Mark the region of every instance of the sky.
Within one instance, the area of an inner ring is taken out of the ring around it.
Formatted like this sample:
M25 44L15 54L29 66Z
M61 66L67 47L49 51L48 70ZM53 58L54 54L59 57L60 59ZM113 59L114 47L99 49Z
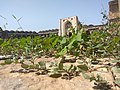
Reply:
M92 24L96 24L94 25L101 24L102 18L101 11L102 13L105 9L106 10L108 14L108 0L0 0L0 28L1 26L4 30L5 29L4 26L5 25L7 30L18 30L16 29L20 27L19 26L16 20L13 16L14 15L17 19L21 18L19 22L21 25L24 31L39 31L53 29L59 28L59 19L68 17L73 16L78 16L79 21L83 24L88 24L86 25Z

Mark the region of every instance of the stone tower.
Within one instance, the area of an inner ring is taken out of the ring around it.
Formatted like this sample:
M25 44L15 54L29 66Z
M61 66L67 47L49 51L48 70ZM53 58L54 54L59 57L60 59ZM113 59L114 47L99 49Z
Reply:
M120 17L120 0L110 0L109 5L109 17L108 15L110 21L111 20L112 20L116 18Z
M59 24L59 34L58 32L59 36L64 36L69 35L70 32L69 31L70 28L75 28L77 30L78 25L79 21L77 16L73 16L71 17L60 19Z

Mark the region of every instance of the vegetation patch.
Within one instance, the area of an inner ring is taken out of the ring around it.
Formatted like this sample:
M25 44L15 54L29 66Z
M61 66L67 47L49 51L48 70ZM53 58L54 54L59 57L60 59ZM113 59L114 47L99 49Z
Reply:
M13 38L2 40L4 39L0 39L0 54L3 55L10 55L13 57L11 58L6 60L2 63L0 63L0 65L4 65L13 63L18 64L20 64L23 69L20 71L25 72L34 72L38 75L48 75L51 77L55 78L62 77L60 78L69 80L77 76L81 75L85 78L90 80L91 81L95 81L98 87L93 87L96 88L103 86L101 85L105 85L107 86L105 90L109 89L112 87L104 79L104 78L99 75L95 75L91 73L101 68L106 68L108 72L110 72L113 79L113 86L117 86L120 87L120 78L115 75L116 73L120 74L120 31L118 27L118 24L114 23L113 23L109 25L107 25L100 30L93 31L90 35L87 35L87 34L84 28L82 28L76 32L75 31L74 29L70 29L74 32L71 37L65 36L67 37L62 37L55 35L50 35L52 36L46 38L38 37L30 37L22 38L18 39L18 38L13 39ZM60 61L56 61L47 63L44 61L35 62L35 59L43 56L59 58L61 59ZM107 58L105 57L109 58L109 60L105 61L99 60L99 58ZM67 56L71 56L75 58L69 58L68 60ZM109 29L110 30L115 30L111 33L109 33ZM99 68L94 66L99 65ZM90 58L87 61L86 58ZM114 59L112 61L111 58L112 58ZM66 64L69 63L69 65Z

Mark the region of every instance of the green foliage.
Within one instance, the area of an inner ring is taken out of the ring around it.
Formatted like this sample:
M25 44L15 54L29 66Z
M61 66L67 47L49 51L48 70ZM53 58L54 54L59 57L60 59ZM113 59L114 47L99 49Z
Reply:
M19 21L23 18L21 17L22 18L18 18L14 15L12 15L13 17L16 21L19 26L18 29L24 30L23 29Z
M5 41L0 38L0 45Z
M120 78L116 78L115 83L119 85L120 85Z
M27 69L29 68L29 65L22 63L21 66L22 68Z
M112 71L115 73L120 73L120 68L119 68L115 66L116 67L112 67Z
M87 79L91 81L94 81L99 82L104 81L102 77L98 74L96 76L93 74L89 75L83 72L82 75L85 79Z
M46 63L44 61L40 61L39 63L38 61L39 69L41 70L45 70L46 68Z
M50 77L57 78L62 77L60 78L69 80L74 77L80 75L81 72L82 74L82 75L85 79L89 79L91 81L101 82L104 81L102 77L99 75L90 74L86 74L92 72L92 68L91 64L99 64L98 58L108 57L111 58L111 57L116 59L114 60L110 60L108 65L106 66L114 73L120 73L120 32L118 28L120 26L115 24L114 25L110 24L110 25L105 27L100 30L92 31L90 35L87 35L86 31L82 28L75 33L76 32L73 33L71 37L61 37L56 35L52 35L49 37L44 38L40 37L29 37L18 39L17 38L13 39L12 38L4 40L0 39L0 54L5 55L12 55L13 60L5 60L5 62L0 64L0 65L4 65L14 63L20 63L22 68L26 70L31 70L31 69L37 72L36 74L40 75L44 75L48 74ZM53 57L57 58L61 58L61 61L59 62L50 62L50 66L49 64L48 68L46 63L47 62L41 61L37 63L34 62L35 58L41 57L42 56ZM68 56L70 55L74 57L75 57L75 63L77 58L83 57L91 59L88 61L84 60L78 61L77 65L73 64L66 65L67 60L66 58L67 54ZM107 32L110 28L115 29L116 29L116 31L112 33ZM118 85L120 81L118 77L114 82ZM30 59L30 64L25 63L25 60L27 60ZM14 16L13 17L18 21L22 18L18 19ZM75 31L74 28L73 31Z
M84 65L79 65L77 66L80 72L81 70L82 72L85 71L85 73L88 69L87 65L83 64Z

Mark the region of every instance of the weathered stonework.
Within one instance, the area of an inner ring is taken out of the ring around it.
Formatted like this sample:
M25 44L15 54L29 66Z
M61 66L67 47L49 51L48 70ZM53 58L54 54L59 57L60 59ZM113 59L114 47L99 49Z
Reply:
M111 0L109 3L109 17L108 15L109 19L110 20L120 17L120 0Z
M71 17L60 19L59 24L59 31L58 35L60 36L64 36L69 34L69 29L71 28L75 28L77 31L77 28L79 21L77 16L72 16L74 17Z

